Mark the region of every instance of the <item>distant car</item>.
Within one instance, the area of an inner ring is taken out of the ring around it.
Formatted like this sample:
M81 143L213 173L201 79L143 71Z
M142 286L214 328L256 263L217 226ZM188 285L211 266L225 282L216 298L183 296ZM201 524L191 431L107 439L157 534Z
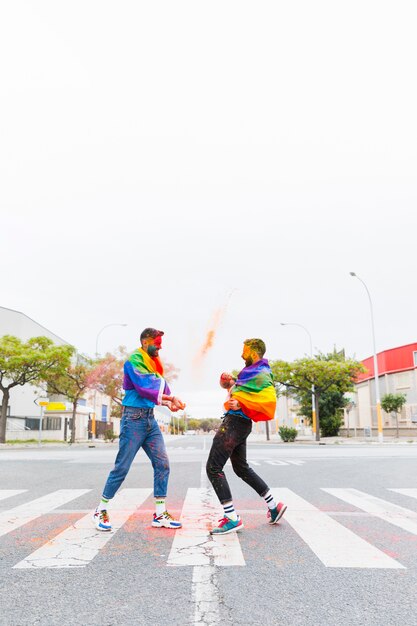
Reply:
M187 430L186 433L188 435L196 435L196 430Z

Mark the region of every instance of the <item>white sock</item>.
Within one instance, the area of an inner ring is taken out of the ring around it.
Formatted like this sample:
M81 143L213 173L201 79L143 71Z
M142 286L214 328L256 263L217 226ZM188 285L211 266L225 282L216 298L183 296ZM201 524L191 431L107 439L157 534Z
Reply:
M158 517L164 513L166 509L165 500L165 498L156 498L155 501L156 512L156 516Z
M268 490L268 492L263 496L267 504L269 509L273 509L276 508L277 505L272 495L270 490Z
M223 504L224 513L226 517L233 521L237 521L237 515L235 511L234 506L232 501Z
M102 498L97 508L98 508L99 511L106 510L107 510L108 506L109 500L102 497Z

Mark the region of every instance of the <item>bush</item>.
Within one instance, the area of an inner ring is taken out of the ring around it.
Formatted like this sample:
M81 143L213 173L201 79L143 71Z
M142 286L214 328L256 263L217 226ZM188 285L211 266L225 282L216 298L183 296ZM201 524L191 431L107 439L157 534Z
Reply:
M341 427L343 422L343 416L337 415L335 416L326 416L323 420L320 416L320 427L321 435L324 437L338 436Z
M117 436L112 429L107 429L104 433L104 440L114 442L114 441L117 437Z
M283 442L291 442L295 441L296 438L298 433L296 429L284 426L279 427L279 434Z

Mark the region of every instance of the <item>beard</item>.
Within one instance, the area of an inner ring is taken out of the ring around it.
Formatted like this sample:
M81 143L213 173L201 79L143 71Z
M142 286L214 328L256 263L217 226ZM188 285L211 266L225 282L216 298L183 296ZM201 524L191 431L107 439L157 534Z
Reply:
M253 364L253 358L251 357L247 357L249 358L245 359L245 364L247 367Z
M150 357L157 357L160 349L153 345L149 345L147 348L147 352Z

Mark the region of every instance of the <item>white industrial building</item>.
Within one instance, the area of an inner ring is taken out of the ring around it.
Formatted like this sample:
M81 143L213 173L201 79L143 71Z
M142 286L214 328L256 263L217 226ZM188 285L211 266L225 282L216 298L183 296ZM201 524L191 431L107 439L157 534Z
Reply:
M10 396L6 434L8 440L16 439L25 440L38 438L41 407L34 402L38 398L45 395L45 391L30 385L13 387L10 391ZM45 336L52 340L56 345L70 345L66 341L23 313L0 306L0 336L9 335L15 336L25 342L32 337ZM110 422L111 398L97 392L94 399L94 392L90 390L80 402L77 409L76 426L77 440L88 440L88 424L90 416L96 407L97 422ZM46 411L42 424L42 438L46 440L64 440L69 420L72 416L72 405L68 402L66 411ZM118 435L119 429L119 420L114 420L113 429Z

